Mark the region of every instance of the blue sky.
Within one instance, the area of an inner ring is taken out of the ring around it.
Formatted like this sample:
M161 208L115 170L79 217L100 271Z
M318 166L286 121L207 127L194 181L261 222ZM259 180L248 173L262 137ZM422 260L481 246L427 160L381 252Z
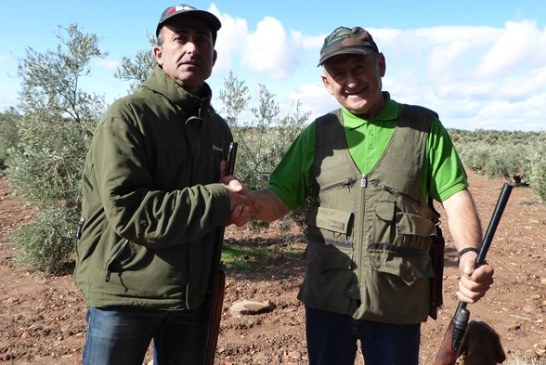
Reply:
M390 1L374 2L362 0L331 1L241 0L189 1L188 4L211 11L219 17L223 25L217 40L218 61L209 82L217 96L230 70L249 87L253 101L257 99L258 82L266 86L286 113L293 111L293 103L297 100L315 117L337 107L335 100L325 90L320 79L321 69L316 67L319 50L325 35L338 26L363 26L370 31L387 60L387 72L383 80L384 87L396 101L426 106L438 112L447 128L546 131L546 2L542 0L501 1L497 0L421 1ZM92 74L84 80L83 86L86 91L104 95L108 102L126 93L128 86L115 79L113 75L123 56L131 56L140 50L148 49L147 34L154 32L160 13L168 6L178 4L169 1L81 0L4 1L0 18L0 111L17 103L17 95L20 86L17 77L17 66L28 47L40 52L56 49L58 27L76 23L87 33L96 34L100 39L99 47L108 53L107 58L92 63ZM223 106L216 98L213 103L221 111Z

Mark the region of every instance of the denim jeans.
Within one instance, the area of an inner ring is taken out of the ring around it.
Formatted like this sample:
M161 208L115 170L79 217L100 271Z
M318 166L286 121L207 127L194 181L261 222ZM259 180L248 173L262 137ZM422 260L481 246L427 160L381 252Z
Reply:
M306 328L309 365L354 365L357 348L357 340L360 340L365 363L375 365L418 365L420 336L420 324L410 325L398 325L362 320L355 320L349 316L306 307Z
M87 331L83 354L83 365L142 365L149 345L152 340L154 345L154 365L197 364L202 354L200 350L202 346L201 325L202 311L178 311L174 312L160 311L141 311L107 310L89 307L87 314Z

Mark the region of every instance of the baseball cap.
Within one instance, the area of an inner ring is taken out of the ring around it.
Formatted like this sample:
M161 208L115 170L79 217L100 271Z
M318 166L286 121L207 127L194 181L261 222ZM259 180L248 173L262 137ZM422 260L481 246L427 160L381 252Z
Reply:
M374 52L380 52L370 33L361 27L355 27L351 28L345 27L338 27L325 38L323 45L320 51L320 57L318 66L322 65L326 60L334 56L342 54L358 54L365 55Z
M220 20L216 16L209 12L202 10L200 10L192 6L185 4L180 5L172 6L165 9L162 13L159 20L156 30L156 37L157 37L161 28L165 22L175 17L181 16L197 18L205 22L211 29L215 39L216 37L216 32L220 29L221 25Z

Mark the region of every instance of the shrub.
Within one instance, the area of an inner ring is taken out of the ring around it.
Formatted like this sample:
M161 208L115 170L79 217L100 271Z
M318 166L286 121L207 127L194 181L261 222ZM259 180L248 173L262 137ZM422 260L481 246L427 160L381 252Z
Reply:
M9 150L7 176L10 185L37 211L37 220L18 229L12 236L12 241L20 247L21 260L38 269L53 272L61 270L72 249L70 237L77 221L81 198L80 186L83 163L95 123L103 109L103 97L81 91L81 79L90 73L89 65L92 59L106 55L97 48L98 37L94 35L82 33L76 24L65 28L67 38L59 36L60 44L55 51L37 52L31 48L26 49L26 56L19 65L19 73L22 79L22 90L20 94L23 113L18 124L17 144Z
M17 227L12 233L11 238L12 242L18 246L21 250L21 254L17 257L18 262L29 264L35 269L54 274L61 273L69 261L70 254L73 250L74 243L73 239L76 225L71 223L67 217L74 217L78 215L74 210L70 211L64 207L49 207L38 211L36 219L25 225Z
M532 155L531 162L532 169L531 178L531 185L534 193L538 196L546 203L546 146L542 146Z
M18 141L18 123L22 116L13 108L11 108L4 112L5 113L0 113L0 175L2 175L7 166L7 160L10 153L11 148L17 145Z

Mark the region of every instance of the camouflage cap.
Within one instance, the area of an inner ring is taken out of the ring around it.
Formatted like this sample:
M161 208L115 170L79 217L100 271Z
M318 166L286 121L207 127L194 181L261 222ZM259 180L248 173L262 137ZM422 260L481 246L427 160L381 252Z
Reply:
M192 6L184 4L175 6L171 6L165 9L162 13L159 20L156 30L156 36L158 36L160 30L164 23L171 19L175 17L182 16L191 17L199 19L206 23L210 28L213 34L213 38L216 38L216 32L220 29L221 25L220 20L216 16L209 12L202 10L200 10Z
M338 27L324 39L324 43L320 51L320 58L318 66L322 65L326 60L334 56L342 54L358 54L365 55L374 52L380 52L370 33L361 27L353 27L352 29L347 27Z

